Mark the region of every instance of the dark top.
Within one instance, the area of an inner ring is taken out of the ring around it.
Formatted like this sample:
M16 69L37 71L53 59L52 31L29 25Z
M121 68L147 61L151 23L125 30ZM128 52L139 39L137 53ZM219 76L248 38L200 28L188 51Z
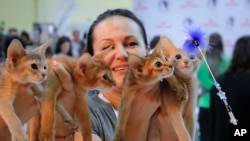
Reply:
M248 128L250 124L250 113L249 115L250 110L250 106L248 105L250 102L250 72L242 72L235 75L227 75L223 74L221 75L217 78L217 82L221 85L221 89L226 93L228 103L231 107L235 117L238 121L238 125L247 125ZM210 101L211 107L211 120L208 122L211 122L211 141L229 141L230 130L230 126L232 125L230 122L230 118L223 102L219 97L217 94L218 90L213 87L211 91L211 97Z
M103 140L101 141L112 141L114 135L116 123L117 123L117 118L113 109L113 108L110 103L106 102L99 97L97 93L93 94L90 94L89 97L88 101L89 105L91 119L92 129L92 133L96 134L97 135Z

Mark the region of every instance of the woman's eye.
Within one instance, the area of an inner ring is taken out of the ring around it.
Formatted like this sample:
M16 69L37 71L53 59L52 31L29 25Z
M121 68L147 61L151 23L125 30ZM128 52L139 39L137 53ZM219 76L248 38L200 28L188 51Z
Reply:
M131 42L126 45L128 47L134 46L137 46L139 44L136 42Z
M105 50L109 48L113 48L112 44L111 46L110 44L109 46L103 47L102 50Z

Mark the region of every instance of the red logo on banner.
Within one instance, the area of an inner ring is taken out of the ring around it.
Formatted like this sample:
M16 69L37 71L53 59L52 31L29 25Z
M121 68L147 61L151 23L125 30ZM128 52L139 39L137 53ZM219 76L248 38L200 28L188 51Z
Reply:
M207 20L209 21L203 25L206 27L217 27L218 26L218 22L217 24L214 20L210 19L211 20Z
M183 4L182 3L181 8L197 8L199 6L191 1L193 0L188 0Z
M147 10L149 8L147 7L140 2L139 2L135 5L134 10Z
M245 19L241 25L243 27L250 27L250 19Z
M225 6L231 7L235 7L239 5L239 3L235 0L231 0L225 4L227 5Z
M172 28L172 25L168 24L164 21L163 21L158 24L156 26L157 29L162 28Z

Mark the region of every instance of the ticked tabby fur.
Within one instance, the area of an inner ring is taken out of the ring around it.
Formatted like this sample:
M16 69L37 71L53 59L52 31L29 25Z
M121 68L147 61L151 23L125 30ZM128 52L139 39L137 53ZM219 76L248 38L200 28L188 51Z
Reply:
M0 66L0 114L10 130L11 134L12 141L29 141L26 134L22 127L22 123L16 114L13 107L13 102L17 93L19 92L19 88L25 89L29 89L37 84L41 84L42 82L46 80L47 66L45 58L45 52L49 44L49 41L45 43L39 47L33 50L25 50L20 42L16 39L11 41L11 42L7 50L7 55L6 62Z
M53 59L62 64L67 71L71 76L74 85L75 99L76 97L75 104L76 110L75 112L77 120L79 123L81 128L84 141L91 141L91 123L89 115L89 111L87 101L87 94L89 90L100 90L111 89L116 84L114 79L110 68L102 59L106 51L102 52L104 53L91 57L89 53L85 53L78 59L66 56L59 56ZM52 65L52 61L49 63L48 78L45 83L45 89L44 93L42 97L42 109L41 128L39 133L39 137L41 141L53 141L55 134L55 110L57 110L62 117L64 121L70 124L73 129L77 127L76 123L60 103L57 102L57 98L62 91L62 85L59 79L54 72L50 66Z
M147 86L151 85L155 87L160 88L160 82L163 78L170 77L173 73L173 67L163 54L152 52L154 53L148 55L144 57L141 57L133 54L129 54L128 60L128 64L129 68L127 73L125 77L124 84L122 91L122 96L121 103L119 109L118 122L115 133L114 141L125 141L125 133L127 122L131 107L132 102L138 90ZM159 93L160 93L160 89L159 88Z
M198 87L196 77L195 79L195 74L202 60L202 55L195 56L195 55L190 56L181 49L176 47L167 37L162 36L157 44L166 57L167 57L175 68L173 77L175 77L174 82L176 84L176 80L179 85L171 85L173 79L166 78L170 86L170 90L169 94L162 100L165 100L164 103L166 105L167 113L169 116L170 121L179 141L190 141L190 140L194 141L195 133L195 122L196 124L195 110L197 98L197 93L196 91Z

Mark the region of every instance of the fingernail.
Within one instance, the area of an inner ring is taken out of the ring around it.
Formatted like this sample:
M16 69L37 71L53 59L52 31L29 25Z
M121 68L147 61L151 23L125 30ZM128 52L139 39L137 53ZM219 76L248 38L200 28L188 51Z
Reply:
M58 62L53 60L53 62L52 62L54 66L57 66L58 64Z

